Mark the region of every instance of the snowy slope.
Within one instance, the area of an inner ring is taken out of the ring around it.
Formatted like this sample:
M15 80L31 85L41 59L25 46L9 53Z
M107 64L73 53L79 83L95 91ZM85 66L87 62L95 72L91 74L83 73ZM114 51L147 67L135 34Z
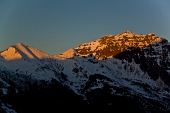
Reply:
M108 59L101 61L91 58L78 58L78 57L71 59L67 59L63 64L64 69L63 70L62 72L66 78L68 80L66 84L73 90L77 93L80 94L82 93L78 92L85 87L84 85L89 81L89 77L93 75L98 74L103 76L109 79L114 82L107 81L110 86L118 86L125 87L129 89L131 89L132 93L141 94L149 97L150 95L146 94L148 93L146 92L137 85L133 85L133 81L134 82L142 84L146 84L149 86L153 89L162 91L169 87L165 87L165 83L160 82L160 80L155 81L150 78L147 73L143 72L140 68L139 65L134 63L135 62L123 63L122 65L121 60L115 59ZM90 89L95 89L104 87L102 82L97 82L94 87L90 87ZM154 91L153 94L154 94L158 93L156 92L158 91ZM154 95L152 95L152 98L155 98ZM169 96L170 93L167 92ZM72 85L69 84L72 83Z
M50 79L50 78L55 76L55 74L47 69L43 69L45 66L52 62L53 56L43 52L37 49L31 47L22 43L18 43L18 44L12 46L8 48L0 53L1 57L0 61L0 65L2 68L6 68L10 70L16 72L14 73L19 73L31 76L36 78L45 79ZM50 76L45 76L47 74Z

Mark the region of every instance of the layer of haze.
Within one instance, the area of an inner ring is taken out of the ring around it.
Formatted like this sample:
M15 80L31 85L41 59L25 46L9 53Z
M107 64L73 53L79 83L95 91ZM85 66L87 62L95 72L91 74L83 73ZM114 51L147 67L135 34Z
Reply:
M170 12L170 0L0 0L0 51L4 50L10 46L15 44L21 42L50 54L54 55L63 52L68 49L76 47L80 44L91 41L95 40L105 35L111 34L115 35L123 32L129 30L134 33L141 34L154 33L159 36L170 40Z

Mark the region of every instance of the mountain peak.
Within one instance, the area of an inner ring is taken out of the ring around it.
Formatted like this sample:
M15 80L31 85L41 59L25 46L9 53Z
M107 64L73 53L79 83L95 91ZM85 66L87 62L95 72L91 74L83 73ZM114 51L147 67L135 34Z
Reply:
M2 52L0 54L5 60L12 60L23 59L29 61L32 59L37 60L47 58L51 58L52 56L37 49L29 46L25 44L21 43L18 43L16 44L12 46L11 46Z
M20 42L17 43L17 44L14 45L26 45L24 43Z
M128 30L127 30L122 33L134 34L134 33Z
M14 45L15 46L26 46L26 44L20 42Z
M151 46L149 45L161 44L160 42L167 44L168 42L167 40L163 40L163 38L161 38L152 33L144 35L145 34L141 34L139 35L134 33L128 30L126 31L125 31L120 34L114 35L116 36L108 35L104 36L101 38L97 40L87 43L82 44L74 49L82 55L84 55L93 54L96 58L100 59L113 57L123 52L124 51L128 50L128 48L140 49L145 48Z
M71 58L75 56L80 56L80 55L75 49L71 48L66 51L60 54L55 56L55 57L64 59L67 58Z
M118 37L123 36L131 37L138 34L132 32L128 30L125 31L120 34L119 34L115 36L120 36Z
M11 47L14 47L19 49L29 47L29 46L23 43L20 42L16 44Z

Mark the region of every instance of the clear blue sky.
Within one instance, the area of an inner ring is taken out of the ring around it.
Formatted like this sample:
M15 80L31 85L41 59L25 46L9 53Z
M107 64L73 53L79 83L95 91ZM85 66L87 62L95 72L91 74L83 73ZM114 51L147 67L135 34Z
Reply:
M140 34L154 33L159 36L170 40L170 0L0 0L0 51L1 51L14 44L21 42L41 50L45 52L53 55L61 53L70 48L76 47L80 44L91 41L95 40L105 35L110 34L116 35L125 31L125 30L129 30L135 33Z

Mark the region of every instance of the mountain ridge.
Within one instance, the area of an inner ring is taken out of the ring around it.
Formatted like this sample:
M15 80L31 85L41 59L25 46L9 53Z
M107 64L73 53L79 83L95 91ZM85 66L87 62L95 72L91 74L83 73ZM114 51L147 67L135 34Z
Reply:
M82 49L86 49L86 51L90 48L91 48L91 51L94 51L96 49L103 49L103 47L97 47L100 45L97 44L104 45L105 47L105 43L111 40L108 38L114 39L110 41L112 42L113 41L121 40L122 38L124 42L125 41L133 40L133 38L148 38L145 40L149 40L151 41L152 39L152 42L149 42L149 44L143 45L138 44L138 47L137 48L143 47L147 46L151 44L155 44L161 41L161 40L165 40L167 41L166 39L162 38L161 38L157 36L153 33L149 33L144 35L145 34L141 34L139 35L134 33L128 30L126 31L125 31L120 34L115 35L109 34L111 35L106 35L96 40L89 42L81 44L75 48L71 48L69 49L62 53L55 55L51 55L45 52L42 53L47 54L50 56L54 56L53 57L57 56L61 57L61 54L65 53L67 51L67 52L73 50L69 53L72 54L73 51L73 53L73 54L86 56L92 53L92 52L87 52L88 54L83 53L83 52L79 50ZM26 47L31 48L33 48L21 42L20 42L16 44L9 47L9 48L11 47L15 47L17 49L18 47L18 49L23 47L28 48ZM37 57L35 55L34 57L31 55L27 55L31 58ZM143 39L139 40L141 39L137 40L135 40L139 42ZM132 45L130 45L130 47L135 47ZM73 57L74 55L70 55L70 57ZM62 55L63 59L65 56ZM83 46L88 46L86 47L81 47ZM1 53L5 51L6 50L2 51L1 52ZM66 58L69 58L67 55ZM154 39L152 38L157 37ZM38 51L42 52L41 50ZM112 44L116 45L113 43L112 43ZM132 37L135 36L137 37ZM89 45L90 47L88 47ZM98 46L96 47L94 46ZM33 49L35 49L34 47ZM95 57L95 54L94 55Z
M156 44L163 40L164 40L168 41L166 39L162 38L159 37L154 34L152 34L142 35L144 34L138 35L129 31L126 31L122 33L114 36L107 36L107 35L94 41L87 43L82 44L75 48L79 53L85 55L89 54L93 54L95 56L99 59L103 59L105 57L112 57L128 49L128 48L132 48L137 49L148 47L150 45Z
M166 39L158 37L154 34L138 35L129 31L124 32L115 36L111 35L107 35L91 42L80 44L78 47L69 49L61 54L52 56L30 46L20 43L12 46L0 53L1 56L0 61L0 92L7 100L4 101L2 96L2 103L4 106L6 101L15 106L15 110L20 109L25 110L19 106L23 103L22 99L26 97L30 94L36 98L43 97L36 103L42 104L40 105L51 103L49 104L52 106L57 106L60 110L64 107L63 101L60 97L69 99L67 101L73 98L66 94L63 94L63 87L67 93L71 91L75 95L79 96L83 99L81 101L86 103L86 106L94 109L107 107L109 109L113 110L116 108L129 106L128 110L133 112L133 107L129 105L140 105L136 107L136 109L148 112L150 111L155 112L170 112L169 102L170 104L170 48L169 50L170 44ZM15 94L17 98L21 98L21 103L18 104L16 101L9 101L7 97L17 100L13 94ZM50 96L54 94L47 92L56 91L59 93L58 98L54 95L52 99ZM47 98L52 102L57 101L53 103L48 102L48 103L43 103L44 97L43 94ZM32 95L36 91L40 96ZM56 89L54 88L59 88L61 92ZM29 102L26 98L25 103ZM81 107L83 108L84 103Z
M152 62L156 62L156 65L152 66L158 68L162 69L162 63L164 64L168 62L167 58L170 54L166 48L170 47L170 43L165 39L159 37L152 33L147 34L145 35L143 34L139 35L134 33L130 31L124 31L123 33L115 35L115 36L111 35L107 35L100 38L94 41L86 43L84 43L75 48L68 49L68 50L58 55L50 55L46 53L22 43L19 43L9 47L9 48L0 53L2 59L9 61L17 59L18 60L24 60L24 64L26 63L25 60L34 64L36 63L45 65L49 64L49 62L42 59L52 59L56 61L58 61L72 58L77 57L88 57L89 55L93 55L96 59L101 60L109 58L115 58L113 57L123 60L127 60L131 62L134 58L135 62L135 63L140 64L140 68L144 71L149 73L150 77L151 77L155 80L162 74L160 73L155 77L152 73L147 70L146 66L153 65L151 64L147 64L147 65L140 61L143 60L151 60ZM166 67L167 71L169 70L170 72L170 67ZM170 76L166 76L164 79L166 82L166 78ZM167 83L170 84L170 82Z

